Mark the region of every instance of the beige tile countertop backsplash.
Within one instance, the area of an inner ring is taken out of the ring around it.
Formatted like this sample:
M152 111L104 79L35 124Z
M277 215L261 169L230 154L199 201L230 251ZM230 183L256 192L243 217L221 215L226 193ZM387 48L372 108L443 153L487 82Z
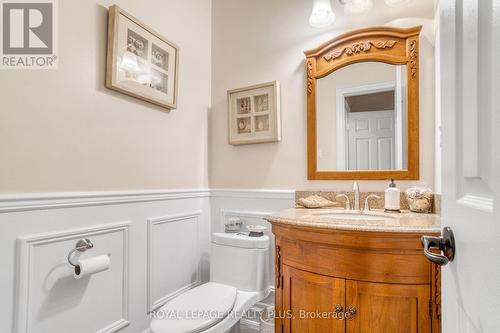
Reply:
M295 191L295 201L301 198L304 198L312 195L316 195L321 196L331 201L336 202L340 202L341 206L338 207L345 207L345 199L343 198L336 199L336 195L341 194L347 194L349 197L352 206L354 202L354 193L352 192L320 191ZM370 199L370 207L373 209L384 209L384 204L385 192L381 191L382 192L360 192L360 206L364 207L365 198L371 194L375 194L381 197L381 199ZM431 213L440 215L441 211L441 196L438 194L434 194L433 202L433 206L431 210ZM409 210L408 202L406 200L404 192L401 192L400 201L401 199L401 210Z

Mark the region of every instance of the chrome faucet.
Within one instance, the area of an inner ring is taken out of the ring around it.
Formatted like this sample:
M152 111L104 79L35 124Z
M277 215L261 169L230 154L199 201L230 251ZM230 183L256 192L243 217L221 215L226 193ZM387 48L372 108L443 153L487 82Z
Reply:
M356 211L360 211L360 197L359 186L357 182L355 181L353 185L354 199L354 208L352 208Z
M369 211L371 210L370 206L369 201L371 198L377 199L381 199L381 197L375 194L371 194L367 196L365 200L365 203L363 211Z
M362 213L364 211L370 211L371 209L370 210L369 200L373 198L376 199L381 199L381 197L377 195L373 194L368 195L365 200L364 209L362 210L360 205L361 199L361 197L359 189L359 185L357 181L353 182L354 204L352 207L349 198L350 197L346 194L340 194L336 195L336 198L341 198L341 197L345 198L345 209L348 210L352 210L358 213Z
M360 205L360 196L359 187L357 182L354 182L353 186L354 198L354 206L351 205L349 198L349 197L346 193L336 195L337 199L342 197L345 198L345 209L348 210L353 210L359 212L361 212Z
M341 198L341 197L345 198L345 209L347 210L351 210L351 207L349 197L347 194L341 193L343 194L340 194L336 195L336 199Z

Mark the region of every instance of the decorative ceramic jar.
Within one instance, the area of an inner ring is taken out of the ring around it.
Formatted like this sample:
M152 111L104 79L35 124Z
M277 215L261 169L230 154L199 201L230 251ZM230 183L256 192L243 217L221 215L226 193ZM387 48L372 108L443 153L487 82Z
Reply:
M423 213L430 213L432 208L433 198L433 191L425 186L412 186L405 191L405 195L410 209L412 212Z

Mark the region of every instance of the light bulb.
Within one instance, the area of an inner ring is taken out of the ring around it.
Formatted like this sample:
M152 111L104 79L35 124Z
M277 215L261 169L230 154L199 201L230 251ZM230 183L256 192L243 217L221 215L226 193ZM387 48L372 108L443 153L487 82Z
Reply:
M371 0L346 0L345 3L344 8L344 12L347 14L352 14L356 15L363 14L370 10L373 6L373 1Z
M313 0L313 7L311 15L309 19L309 22L312 27L319 28L323 28L328 26L332 24L335 20L335 15L332 9L331 5L330 0Z
M412 0L384 0L387 5L391 7L396 7L396 6L408 4Z

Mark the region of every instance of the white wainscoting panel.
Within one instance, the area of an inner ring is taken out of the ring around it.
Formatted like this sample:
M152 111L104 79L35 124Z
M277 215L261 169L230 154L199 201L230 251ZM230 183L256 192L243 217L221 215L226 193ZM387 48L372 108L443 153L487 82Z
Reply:
M129 324L128 316L129 232L129 222L121 222L79 229L35 235L22 236L18 238L17 308L16 333L25 333L62 332L71 326L71 333L84 333L91 332L108 333L115 332ZM105 271L78 279L73 278L73 268L68 264L67 255L79 238L89 238L95 247L83 253L75 253L74 260L83 259L109 254L111 259L111 268ZM95 312L96 304L100 305L100 311Z
M148 313L164 305L167 301L185 291L201 284L200 267L199 221L201 215L200 211L181 214L151 218L148 221Z
M10 195L6 194L0 195L0 213L15 212L21 211L54 209L97 206L162 201L210 197L210 191L206 189L201 190L153 190L145 191L81 192L69 192L15 194Z
M165 264L153 265L153 272L168 273L167 279L154 273L158 278L154 284L152 299L157 301L184 286L188 287L188 281L207 281L209 276L210 231L210 191L206 189L191 190L160 190L150 191L16 194L0 195L0 251L2 258L0 273L0 333L99 333L112 332L119 329L119 333L136 333L146 331L150 323L148 292L149 271L148 262L149 252L148 233L151 217L193 216L181 221L155 224L150 235L154 237L153 246L165 260ZM78 239L89 234L96 247L82 254L83 258L103 254L111 253L111 269L85 279L75 280L66 266L66 256ZM175 248L179 235L183 236L182 254ZM114 224L118 221L129 221L125 229ZM178 263L184 264L180 268L164 270ZM198 274L188 274L188 267L194 272L199 268ZM194 254L193 245L197 245L198 253ZM121 275L125 271L129 274L127 279ZM128 246L123 238L128 233ZM123 289L128 280L128 291ZM128 299L128 309L123 303Z
M0 252L3 256L0 277L0 332L29 333L99 333L112 332L129 333L148 332L150 318L149 311L189 288L209 280L210 232L222 231L224 218L237 215L246 223L268 224L262 218L268 214L294 206L294 191L282 190L207 189L191 190L168 190L111 192L9 194L0 196ZM82 254L82 258L111 253L111 270L96 274L87 279L74 280L66 266L66 256L78 239L84 236L91 238L96 247Z

